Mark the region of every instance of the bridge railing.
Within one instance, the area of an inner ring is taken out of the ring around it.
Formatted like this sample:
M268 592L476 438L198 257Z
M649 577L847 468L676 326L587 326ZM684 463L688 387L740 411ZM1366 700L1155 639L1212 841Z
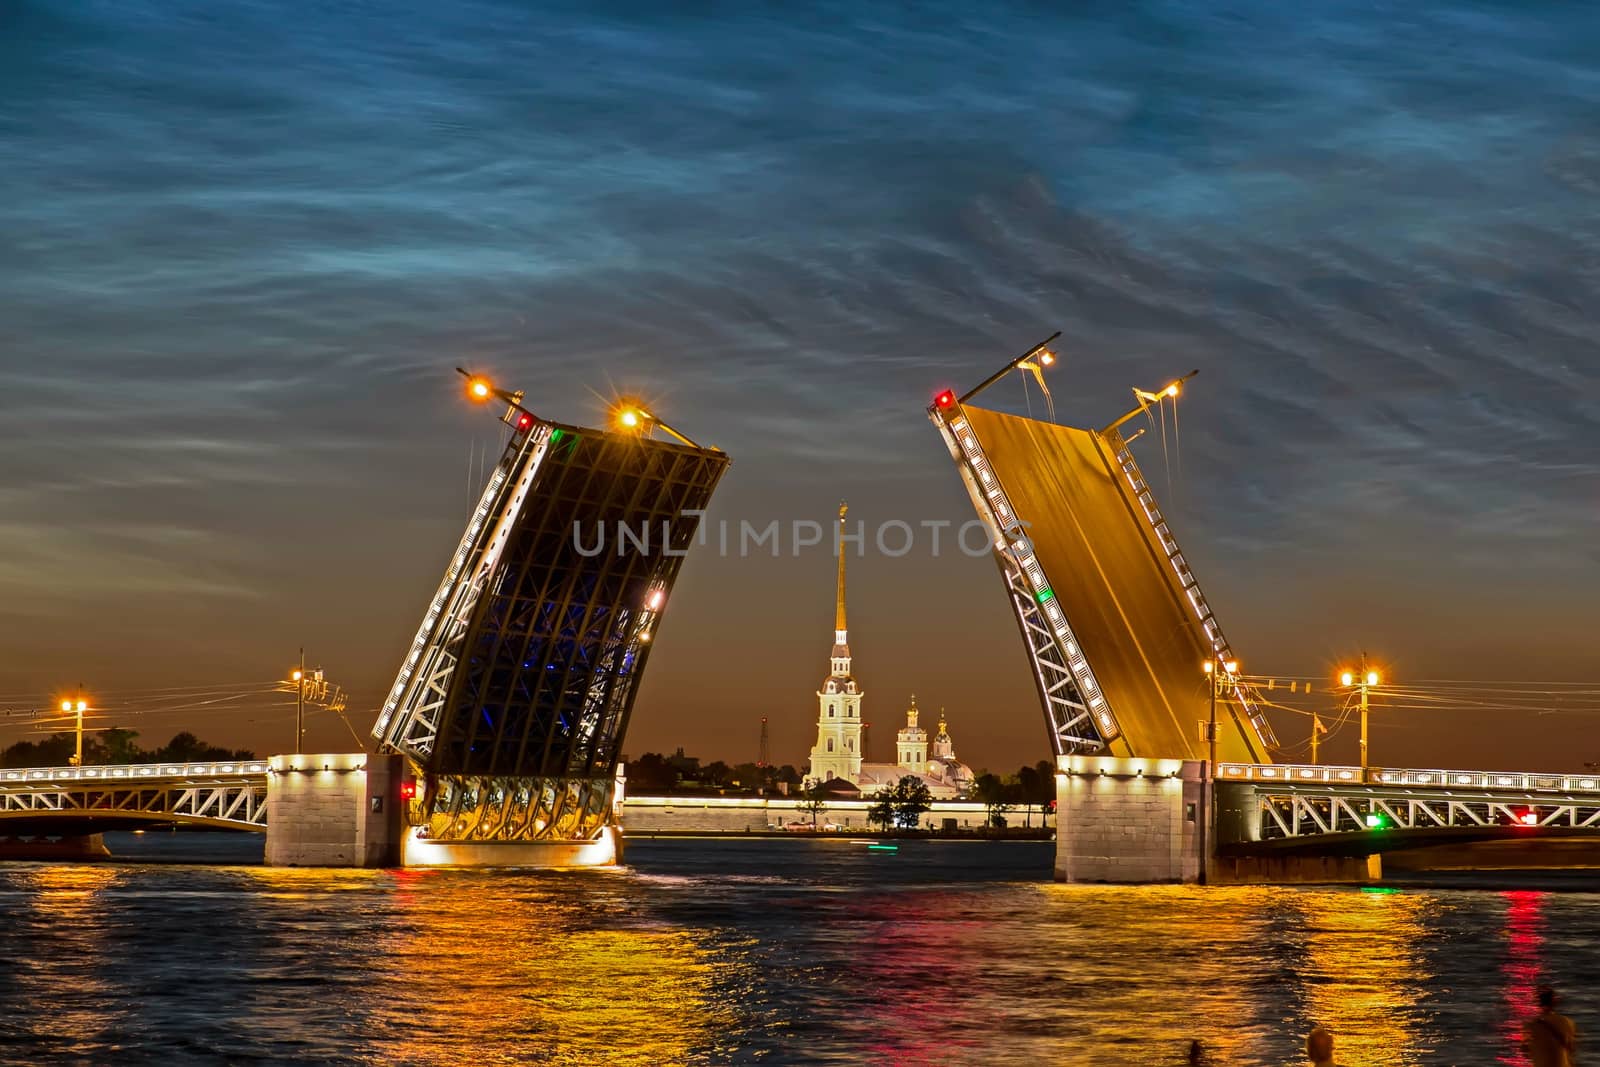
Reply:
M265 775L270 767L267 760L222 760L218 761L24 768L0 770L0 787L57 786L71 782L133 784L143 781L165 781Z
M1415 786L1439 789L1513 790L1520 792L1554 792L1569 793L1600 792L1600 775L1567 775L1531 772L1478 771L1452 769L1366 768L1334 765L1254 764L1218 763L1218 778L1225 781L1245 781L1278 784L1335 784L1392 786Z

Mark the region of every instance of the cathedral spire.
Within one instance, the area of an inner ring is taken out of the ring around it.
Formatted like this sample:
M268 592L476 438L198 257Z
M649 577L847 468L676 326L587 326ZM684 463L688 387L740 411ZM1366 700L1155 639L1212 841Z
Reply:
M845 520L848 507L845 502L841 502L838 513L839 523L839 537L836 543L838 556L837 571L836 621L835 629L840 636L836 639L839 644L845 644L846 620L846 567L844 543L844 534Z
M847 504L841 502L839 509L839 537L836 544L838 554L835 629L834 643L831 654L831 677L846 679L850 677L851 668L846 625L846 569L844 535L844 528Z

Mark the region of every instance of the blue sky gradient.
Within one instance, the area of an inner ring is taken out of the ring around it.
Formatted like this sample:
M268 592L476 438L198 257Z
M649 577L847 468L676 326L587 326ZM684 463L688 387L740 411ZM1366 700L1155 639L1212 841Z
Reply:
M495 423L462 405L451 367L489 368L553 418L594 422L616 389L640 390L682 427L734 455L715 519L826 518L842 496L866 522L967 517L968 505L921 407L938 387L967 385L1055 328L1065 331L1053 391L1063 420L1102 424L1128 406L1129 391L1201 367L1168 454L1147 434L1142 453L1203 584L1250 669L1315 676L1364 646L1407 677L1600 679L1595 640L1600 574L1600 365L1594 309L1600 292L1600 9L1518 3L1121 5L778 5L669 14L658 5L17 2L0 11L0 694L11 707L79 680L107 689L273 677L302 642L370 708L387 686L464 516L474 456L498 441ZM816 550L793 559L690 559L636 714L630 751L681 744L728 760L754 758L759 715L769 715L780 761L803 759L830 640L831 560ZM852 638L872 720L892 725L909 694L950 711L959 751L1001 768L1045 755L1038 710L990 564L922 552L853 564ZM1553 715L1490 738L1491 722L1429 714L1376 727L1379 762L1562 762L1586 719ZM269 750L286 727L268 712L205 723L205 735ZM985 398L1020 411L1029 402L1014 382ZM320 720L313 741L347 746L342 726Z

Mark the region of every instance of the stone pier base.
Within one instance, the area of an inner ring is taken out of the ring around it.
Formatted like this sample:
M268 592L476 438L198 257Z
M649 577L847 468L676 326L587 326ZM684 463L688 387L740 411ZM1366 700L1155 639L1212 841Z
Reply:
M1215 827L1208 827L1206 779L1202 762L1073 756L1062 758L1057 776L1057 848L1055 878L1067 882L1255 884L1368 883L1382 880L1379 856L1346 857L1269 854L1229 855L1229 850L1260 849L1259 808L1254 791L1225 783L1219 790ZM1208 836L1213 830L1226 845L1220 850Z
M346 752L342 754L303 754L272 756L269 762L267 801L267 835L263 862L276 866L322 866L371 867L392 866L397 862L402 803L399 793L401 758Z
M1203 787L1202 764L1192 761L1073 756L1062 758L1057 776L1057 851L1054 876L1060 881L1132 883L1197 882L1201 877Z

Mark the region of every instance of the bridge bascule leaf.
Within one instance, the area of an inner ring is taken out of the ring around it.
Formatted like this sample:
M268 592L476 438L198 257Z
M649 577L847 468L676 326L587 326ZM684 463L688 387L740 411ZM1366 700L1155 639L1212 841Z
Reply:
M722 451L523 418L483 491L397 676L373 732L384 750L407 756L422 782L408 819L426 839L453 842L585 840L615 820L615 771L638 684L675 579L728 458Z
M989 411L944 396L927 410L947 446L980 519L987 525L994 557L1024 642L1056 755L1097 753L1158 758L1203 759L1207 748L1200 726L1209 710L1200 664L1234 656L1126 441L1114 426L1098 432ZM1219 754L1222 759L1265 762L1275 742L1268 722L1243 685L1231 681L1219 708Z

